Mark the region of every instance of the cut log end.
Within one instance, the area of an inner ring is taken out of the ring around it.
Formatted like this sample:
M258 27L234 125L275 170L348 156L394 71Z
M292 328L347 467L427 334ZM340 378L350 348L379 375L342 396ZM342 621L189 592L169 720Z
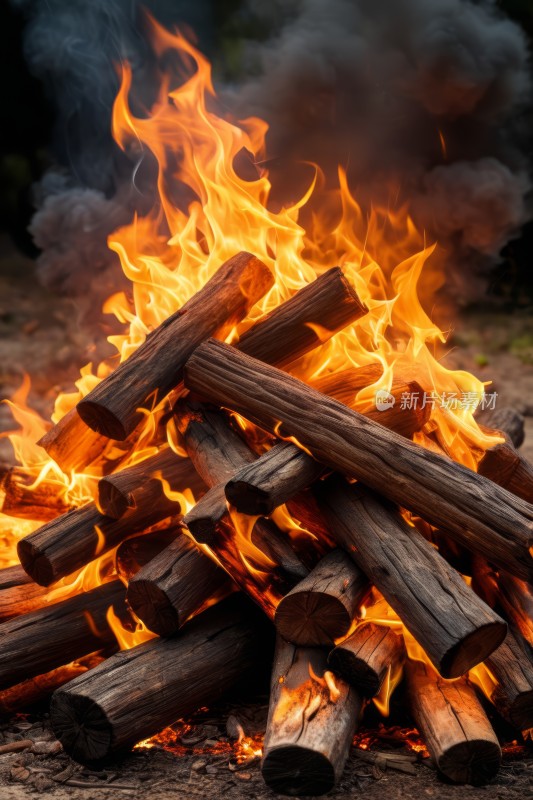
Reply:
M161 636L169 636L176 632L181 626L185 620L181 619L178 611L171 603L165 591L161 589L151 580L136 579L129 584L127 595L128 604L134 612L144 623L149 630Z
M60 689L52 695L50 709L55 735L72 758L82 763L99 762L110 752L112 741L112 726L103 709L93 699L79 695L67 696Z
M25 571L35 583L45 587L49 586L57 579L52 564L44 553L42 553L36 545L25 539L18 541L17 551L20 562Z
M333 650L328 658L328 662L333 672L341 676L352 685L357 687L363 696L368 697L373 697L378 694L387 671L386 667L379 675L363 658L360 658L348 651L338 647Z
M470 669L483 661L502 644L507 634L507 624L501 620L478 627L454 645L442 659L439 668L440 674L446 679L453 679L465 674Z
M98 490L98 507L103 513L115 519L119 519L127 512L130 507L128 500L128 495L121 491L110 481L104 478L99 481Z
M120 418L102 404L88 400L81 400L76 407L78 413L83 422L96 433L109 439L113 439L121 441L125 440L136 424L134 423L126 429ZM141 420L141 413L137 413L137 422Z
M273 791L290 796L318 796L328 792L335 786L335 776L333 767L329 759L320 753L297 745L289 744L285 746L278 746L269 751L262 761L262 774L266 783Z
M344 635L349 630L352 620L345 606L339 599L323 592L312 591L293 592L281 600L276 611L275 622L278 632L288 641L294 644L303 644L307 646L331 646L337 638Z
M475 786L483 786L495 777L499 769L501 761L501 751L497 743L485 740L475 740L475 739L458 743L442 754L438 761L438 768L440 772L453 782L460 784L469 784Z
M226 497L230 504L235 506L241 513L253 515L267 516L271 514L275 507L268 492L264 491L259 487L254 487L245 481L231 480L226 484L225 491Z

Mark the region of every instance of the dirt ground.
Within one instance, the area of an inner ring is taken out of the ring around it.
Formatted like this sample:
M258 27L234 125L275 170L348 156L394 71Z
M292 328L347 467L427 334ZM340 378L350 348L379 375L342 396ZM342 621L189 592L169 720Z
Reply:
M0 719L0 745L30 739L32 748L0 755L0 800L16 800L40 793L61 800L106 800L137 795L155 800L168 800L172 797L218 800L226 795L237 800L274 800L275 796L262 781L257 757L238 765L227 735L226 722L230 715L238 716L248 736L263 730L265 717L265 698L257 698L247 705L238 700L218 706L190 722L192 727L181 740L177 734L176 754L157 747L139 750L108 763L103 770L91 771L73 763L59 748L49 727L45 708L9 719ZM42 413L49 412L59 387L68 387L80 366L90 360L91 348L85 332L77 324L77 309L73 303L50 296L32 278L32 261L13 253L11 246L0 238L0 397L9 398L20 384L24 371L32 375L31 403ZM522 451L533 461L533 319L525 313L512 315L479 313L459 319L452 336L445 365L470 369L484 380L492 379L499 406L512 405L525 415L526 441ZM377 764L362 759L354 748L340 785L329 795L336 800L347 800L361 795L366 800L394 800L398 798L434 798L438 800L525 800L533 796L533 752L520 743L515 747L508 745L517 734L504 726L499 731L505 744L503 764L497 778L487 787L453 786L442 781L428 759L421 759L406 768L415 770L413 775L391 769L386 758ZM377 739L370 752L410 753L406 745L392 746L390 734ZM0 432L12 428L12 422L8 407L0 403ZM12 457L8 443L0 438L0 461L9 461ZM377 717L368 723L376 734Z

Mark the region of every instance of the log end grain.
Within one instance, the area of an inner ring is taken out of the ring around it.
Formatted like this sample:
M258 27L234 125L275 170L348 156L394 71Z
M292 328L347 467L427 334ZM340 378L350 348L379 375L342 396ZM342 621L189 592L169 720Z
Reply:
M332 764L322 753L293 744L273 748L264 758L262 765L262 775L267 785L275 792L292 796L315 796L324 794L330 791L335 785L335 776Z
M438 760L437 767L442 774L454 783L478 786L484 785L494 778L498 772L501 761L501 751L497 743L486 740L472 740L461 742L448 749Z
M291 592L281 600L277 607L275 617L275 624L278 631L286 640L296 645L309 646L331 646L335 640L346 634L350 627L352 620L345 605L337 598L324 592L311 591Z
M251 515L268 516L275 510L275 506L269 493L256 486L254 487L245 481L232 479L225 485L225 495L230 504L234 506L242 513Z
M98 506L101 512L113 518L118 519L122 517L132 506L130 503L130 495L122 491L111 481L101 478L98 484Z
M17 545L17 551L20 562L25 571L35 583L45 587L50 586L56 579L52 564L44 552L41 551L38 546L26 539L21 539Z
M127 600L129 605L134 612L143 622L149 630L161 636L169 636L176 632L184 622L178 611L172 604L166 593L152 581L139 579L135 579L130 582L127 593Z
M83 763L98 762L107 756L112 748L112 726L105 713L98 703L89 697L85 697L81 695L66 695L60 690L55 692L51 699L50 710L55 735L72 758Z
M84 399L77 404L76 408L80 417L85 424L96 433L109 439L114 439L120 441L124 441L137 424L142 419L142 415L139 411L132 415L135 421L126 427L118 416L100 402Z
M329 656L328 661L332 671L336 674L341 676L349 683L357 688L364 697L373 697L377 695L382 685L385 674L377 674L375 670L367 663L363 659L356 656L348 651L338 647L333 649Z
M465 674L470 669L483 661L502 644L507 634L507 625L502 619L478 627L455 644L443 657L439 666L439 673L446 679L453 679Z

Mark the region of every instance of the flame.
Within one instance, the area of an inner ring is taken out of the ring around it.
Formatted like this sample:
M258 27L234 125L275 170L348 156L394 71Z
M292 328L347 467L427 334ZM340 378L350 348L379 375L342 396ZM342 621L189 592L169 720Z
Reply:
M137 618L132 611L129 612L135 623L135 627L131 629L126 628L119 616L114 611L112 607L109 607L106 616L107 621L114 634L119 646L121 650L128 650L138 645L158 637L154 633L148 630L142 621Z

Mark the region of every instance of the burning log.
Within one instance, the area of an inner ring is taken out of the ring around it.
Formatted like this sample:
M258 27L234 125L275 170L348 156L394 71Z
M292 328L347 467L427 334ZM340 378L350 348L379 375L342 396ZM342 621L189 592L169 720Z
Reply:
M183 527L180 520L175 520L168 527L129 538L118 547L115 556L115 568L117 573L126 584L147 564L166 548L179 536L183 534Z
M500 766L501 752L497 738L477 698L473 687L464 679L450 683L443 680L427 665L417 661L408 661L406 671L411 711L418 729L422 735L434 762L441 773L455 783L468 783L476 786L485 784L495 776Z
M69 755L81 763L95 762L104 758L114 751L127 748L159 731L200 706L214 702L242 676L258 660L262 635L260 622L239 597L228 599L191 620L177 637L153 640L117 654L54 693L51 704L51 722L56 735Z
M498 581L499 595L501 605L506 615L528 643L533 649L533 587L524 581L514 578L511 576L500 573Z
M397 511L360 485L351 485L338 476L331 476L318 491L319 503L340 546L346 550L380 591L427 654L442 676L446 678L458 677L483 660L502 643L508 629L503 620L467 586L461 577L417 530L409 526Z
M166 500L164 494L158 504L139 502L138 508L133 509L118 520L102 515L93 503L67 513L57 518L20 541L17 547L19 558L24 569L38 584L48 586L63 577L82 567L99 555L108 551L135 533L143 531L170 516L180 512L179 504Z
M262 774L267 785L277 793L293 795L319 795L330 791L341 777L362 707L362 699L354 689L328 672L325 652L319 649L296 648L278 636L272 674L270 704L263 751Z
M121 614L125 613L124 599L125 591L121 581L112 581L88 592L77 595L2 623L0 627L0 688L19 683L23 680L49 671L101 648L114 641L114 635L106 620L106 615L110 606L115 605Z
M256 323L242 335L237 345L239 350L264 362L275 364L279 367L284 367L320 345L326 340L366 313L367 309L360 301L355 291L339 267L330 269Z
M22 567L18 565L0 570L0 622L25 614L43 605L47 590L32 581Z
M533 467L516 449L510 440L497 444L485 451L478 464L478 473L498 484L517 496L525 500L529 503L533 502ZM506 436L506 434L496 430L484 429L490 433L494 433Z
M241 414L275 435L292 436L318 460L327 466L357 479L440 528L446 529L457 541L525 580L533 578L533 507L476 473L404 438L334 400L317 392L291 376L246 356L225 344L212 340L199 347L188 361L185 370L185 382L188 388Z
M495 430L504 432L509 438L515 448L520 448L524 440L524 417L513 408L507 407L490 411L484 411L476 416L478 422L488 428Z
M101 459L106 449L110 444L109 439L96 433L83 422L75 408L73 408L40 439L38 443L64 472L78 471Z
M509 631L503 644L492 653L485 663L494 683L487 693L490 700L502 716L512 725L520 730L524 730L533 727L533 654L531 649L522 637Z
M323 465L293 444L284 442L276 445L253 462L243 467L227 482L225 491L228 501L243 513L268 515L277 507L290 501L294 494L307 488L327 470ZM369 418L407 437L420 430L429 419L430 407L424 409L402 410L398 401L402 393L406 391L422 393L418 384L413 383L393 388L392 394L397 400L392 407L383 411L370 407L363 412ZM333 382L332 375L315 383L324 387L329 395L338 399L338 394L346 401L348 393L342 382ZM369 368L362 368L363 376L368 376ZM349 370L350 374L359 372L359 370Z
M16 712L42 701L50 696L55 690L69 681L91 669L103 660L103 656L98 653L92 653L71 663L57 668L0 691L0 713L9 714ZM105 653L114 652L109 645Z
M96 432L113 439L124 440L135 428L142 418L142 410L152 408L180 383L185 362L198 344L214 334L225 334L238 322L244 318L250 309L273 285L273 276L269 269L252 254L241 252L222 265L211 279L180 309L149 334L144 343L123 363L78 403L77 410L83 421Z
M98 484L98 505L103 514L117 519L121 517L129 510L138 506L139 499L150 505L159 500L162 492L161 477L173 491L182 491L187 488L191 489L195 496L205 488L189 459L180 458L167 446L152 456L139 463L101 478Z
M182 533L160 553L142 568L130 581L127 592L127 600L130 607L145 624L148 629L161 636L167 636L177 631L189 618L208 604L232 592L232 584L226 573L206 556Z
M275 615L275 623L278 633L285 639L294 644L303 646L332 645L336 639L346 634L350 628L357 610L370 590L368 579L347 555L342 551L337 549L324 556L314 569L281 600L277 607Z
M329 655L328 662L331 670L352 685L365 697L372 697L377 695L388 672L402 664L405 656L405 649L402 635L390 627L369 622L357 626L354 633L334 648Z
M0 511L9 516L42 521L48 521L69 510L73 506L65 500L66 487L64 483L48 480L44 480L32 489L35 479L35 475L20 467L13 467L5 475L0 486L0 494L4 495Z

